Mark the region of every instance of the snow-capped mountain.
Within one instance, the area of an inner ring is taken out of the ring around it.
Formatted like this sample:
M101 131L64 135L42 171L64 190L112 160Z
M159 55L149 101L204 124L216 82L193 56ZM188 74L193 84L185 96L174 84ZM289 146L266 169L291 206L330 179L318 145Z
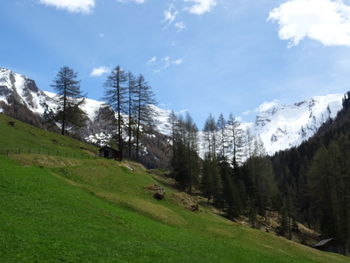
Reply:
M19 103L25 106L32 112L37 114L42 115L51 108L54 108L55 104L53 100L47 96L44 92L38 89L34 81L22 75L13 72L4 68L0 68L0 102L2 102L2 107L0 107L1 113L4 109L4 105L10 105L14 103Z
M291 105L284 105L276 102L263 105L257 113L255 122L251 123L242 123L241 126L245 133L249 130L250 134L260 139L263 143L265 150L268 154L274 154L275 152L297 146L314 135L318 128L330 118L335 118L338 112L342 107L342 102L343 94L330 94L332 95L319 96ZM57 110L57 105L55 101L55 93L40 91L33 80L4 68L0 68L0 111L36 125L38 125L44 116ZM79 131L80 136L91 142L102 144L110 140L114 127L115 113L107 106L102 102L90 99L86 99L86 103L82 107L88 117L88 122L85 129ZM152 106L157 115L157 129L160 134L166 135L170 135L170 128L168 122L168 118L170 114L170 110L165 110L155 106ZM22 115L17 113L23 111Z
M344 96L343 94L332 94L324 96L317 96L307 100L290 105L286 105L277 103L270 103L269 107L264 107L265 109L257 113L256 119L254 123L247 123L245 126L250 130L252 134L260 138L264 145L266 152L271 155L278 151L288 149L297 146L314 135L320 126L330 119L334 119L342 108L342 100Z

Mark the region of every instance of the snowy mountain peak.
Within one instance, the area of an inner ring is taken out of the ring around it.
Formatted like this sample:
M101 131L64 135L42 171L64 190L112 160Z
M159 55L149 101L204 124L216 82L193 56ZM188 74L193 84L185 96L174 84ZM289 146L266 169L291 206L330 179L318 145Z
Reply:
M34 81L24 76L4 68L0 68L0 101L7 105L15 103L19 103L24 105L31 111L42 115L46 112L51 104L52 106L54 102L46 96L44 92L38 89Z
M337 114L342 108L342 104L343 94L331 94L324 96L316 96L310 99L289 105L282 104L277 101L266 102L258 107L256 119L254 123L242 123L241 127L245 132L261 139L264 145L266 152L271 155L278 151L297 146L314 135L320 126L330 118L335 118ZM26 112L22 114L22 119L28 120L28 113L42 118L45 114L57 111L57 104L54 98L56 94L38 89L34 81L24 76L7 69L0 67L0 112L11 113L19 111L13 108L20 106L22 110L26 108ZM86 98L86 102L82 107L89 119L86 127L83 131L79 131L81 136L92 142L99 143L110 139L114 129L113 120L116 114L102 102ZM168 119L171 112L160 108L156 106L152 106L157 115L157 129L161 134L170 135L170 127L168 123Z
M342 104L343 94L332 94L324 96L316 96L310 99L290 105L280 104L275 102L270 104L272 106L264 109L266 110L258 112L255 122L250 125L250 130L255 136L260 137L268 154L273 154L278 151L283 150L300 145L304 141L313 136L320 126L328 120L335 118L337 114L342 108Z

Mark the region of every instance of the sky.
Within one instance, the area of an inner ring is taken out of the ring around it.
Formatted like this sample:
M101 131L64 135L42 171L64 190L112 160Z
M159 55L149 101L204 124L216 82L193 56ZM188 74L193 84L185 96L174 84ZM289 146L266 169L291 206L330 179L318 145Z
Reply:
M0 66L10 69L34 79L40 89L52 91L51 83L60 67L67 65L77 71L82 89L90 98L100 100L103 96L103 84L110 70L118 65L136 75L143 74L153 89L160 107L177 111L188 110L201 127L210 113L217 116L222 112L226 116L230 113L247 121L252 120L261 106L274 102L293 103L315 96L350 91L350 0L121 0L0 0Z

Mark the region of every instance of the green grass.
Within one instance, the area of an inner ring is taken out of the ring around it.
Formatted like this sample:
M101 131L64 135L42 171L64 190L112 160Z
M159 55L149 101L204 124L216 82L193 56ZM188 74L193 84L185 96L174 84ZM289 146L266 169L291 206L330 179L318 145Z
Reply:
M97 148L91 145L86 144L68 137L59 135L55 133L45 131L30 125L20 122L0 113L0 135L2 139L0 141L0 153L6 153L7 149L11 152L19 152L43 153L51 155L70 156L74 156L78 157L85 156L91 156L97 154ZM15 121L15 126L13 127L7 124L11 121Z
M156 201L146 187L159 181L157 176L149 174L137 164L128 163L135 171L128 169L125 164L101 159L89 160L30 154L21 154L8 157L0 156L0 262L150 262L154 263L173 262L208 263L227 262L234 263L257 262L261 263L324 262L350 262L349 258L334 254L321 252L266 233L235 224L218 216L203 208L198 212L192 212L184 209L172 201L171 195L177 191L165 186L167 192L165 201ZM50 133L48 137L67 140L63 147L75 151L74 143L80 144ZM0 136L5 136L3 127L0 122ZM32 132L33 128L19 123ZM18 137L26 132L18 130ZM30 142L34 147L36 142Z

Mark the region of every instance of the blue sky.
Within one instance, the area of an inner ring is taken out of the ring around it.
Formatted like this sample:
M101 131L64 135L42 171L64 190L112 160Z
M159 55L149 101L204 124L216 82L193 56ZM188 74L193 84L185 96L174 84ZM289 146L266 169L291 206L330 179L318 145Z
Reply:
M136 74L142 73L154 89L160 106L178 111L188 109L201 127L209 112L217 116L221 111L227 116L230 112L247 120L253 119L255 109L264 102L276 100L286 103L293 103L313 96L334 93L343 93L350 89L350 1L327 0L119 0L0 0L0 65L26 75L35 80L41 89L52 91L50 85L60 66L67 65L78 71L83 90L93 99L101 99L103 92L103 83L106 77L105 71L118 64Z

